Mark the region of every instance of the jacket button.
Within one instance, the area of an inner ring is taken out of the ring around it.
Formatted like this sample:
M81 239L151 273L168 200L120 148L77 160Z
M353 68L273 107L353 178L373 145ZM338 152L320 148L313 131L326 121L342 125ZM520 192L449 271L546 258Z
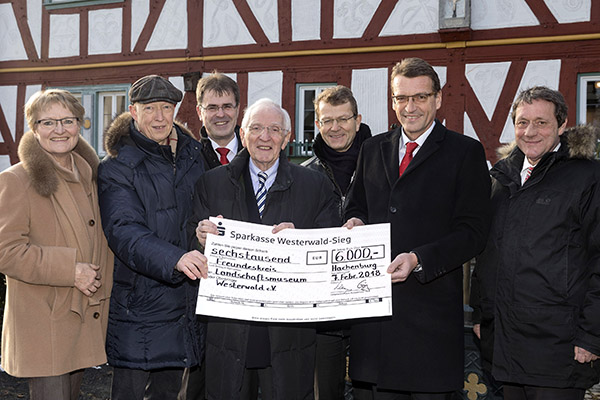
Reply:
M94 226L95 225L95 221L92 219L91 220L90 219L88 223L90 226Z
M100 313L98 312L94 312L93 317L94 319L98 319L100 317Z
M395 214L397 211L396 207L392 206L391 206L389 210L390 210L390 213Z

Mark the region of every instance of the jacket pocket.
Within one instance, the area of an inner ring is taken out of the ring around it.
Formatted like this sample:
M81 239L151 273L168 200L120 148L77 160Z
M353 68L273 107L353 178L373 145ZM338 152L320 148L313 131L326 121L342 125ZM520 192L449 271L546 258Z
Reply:
M528 307L516 306L512 307L508 317L504 324L506 328L501 339L511 344L508 348L511 354L512 371L522 376L555 377L561 379L572 374L573 364L573 342L575 331L575 307L557 305L542 307Z

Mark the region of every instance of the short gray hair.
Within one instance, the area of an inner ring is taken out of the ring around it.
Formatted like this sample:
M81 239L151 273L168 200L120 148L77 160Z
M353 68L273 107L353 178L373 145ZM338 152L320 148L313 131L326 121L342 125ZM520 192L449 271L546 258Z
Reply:
M252 116L256 113L264 109L269 108L276 110L282 115L283 125L283 129L286 133L291 131L291 120L289 115L287 111L278 104L272 100L267 98L261 98L245 109L243 117L241 124L242 129L246 131L248 130Z

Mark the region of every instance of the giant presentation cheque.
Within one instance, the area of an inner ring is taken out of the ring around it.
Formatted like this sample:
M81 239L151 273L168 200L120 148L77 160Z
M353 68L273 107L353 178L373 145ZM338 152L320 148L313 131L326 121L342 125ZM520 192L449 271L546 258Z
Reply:
M350 230L345 228L303 229L285 229L273 235L269 226L211 217L211 221L217 225L220 235L208 235L204 252L208 259L208 279L201 279L196 313L204 315L254 321L287 322L311 322L392 315L391 279L386 270L390 263L390 224L377 224L356 227Z

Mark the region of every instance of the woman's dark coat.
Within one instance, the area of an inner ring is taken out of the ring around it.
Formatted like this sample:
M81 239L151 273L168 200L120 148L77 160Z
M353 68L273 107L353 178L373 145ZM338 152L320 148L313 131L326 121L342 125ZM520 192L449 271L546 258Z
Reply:
M560 150L544 155L525 184L521 186L520 173L524 155L514 144L504 149L504 156L491 171L493 182L492 200L495 214L486 251L479 257L474 275L474 290L471 297L475 310L475 323L481 323L482 353L487 366L491 365L494 377L501 381L537 386L587 388L598 382L600 369L597 362L581 364L574 360L574 345L600 356L600 163L592 158L598 141L592 128L577 127L562 134Z
M105 142L108 155L99 166L99 196L104 230L111 248L115 254L114 284L111 299L107 343L108 362L114 366L145 370L169 367L183 367L199 363L203 333L196 324L195 309L198 284L173 268L187 251L186 220L191 210L194 184L204 171L203 158L200 145L183 126L176 123L178 142L175 160L169 146L162 146L144 136L136 129L130 113L124 113L115 120L106 133Z
M272 225L284 222L292 222L296 228L316 228L333 226L337 218L332 186L323 175L291 163L281 156L276 178L267 195L262 224ZM276 400L313 399L313 386L316 336L314 326L299 324L269 324L268 328L271 348L270 358ZM237 399L242 382L246 359L246 348L250 326L247 322L210 318L208 324L206 350L206 378L208 399ZM209 171L201 177L196 186L196 197L194 205L194 216L190 222L190 236L198 222L211 216L221 215L225 218L242 221L251 221L246 201L246 189L249 177L248 169L249 153L245 148L229 164Z

